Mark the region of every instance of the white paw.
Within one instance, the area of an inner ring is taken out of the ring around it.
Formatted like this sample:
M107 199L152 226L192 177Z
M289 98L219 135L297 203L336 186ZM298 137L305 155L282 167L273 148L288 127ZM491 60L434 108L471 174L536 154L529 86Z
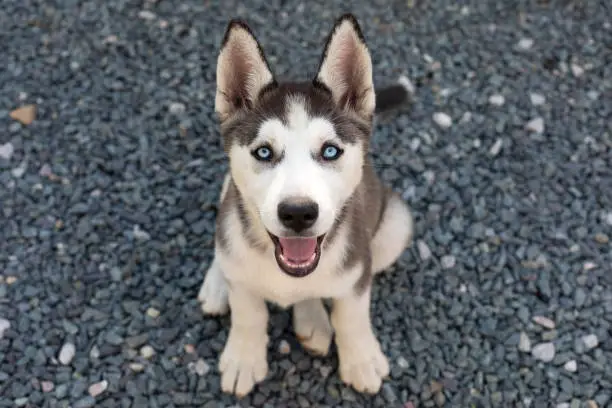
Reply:
M339 358L340 374L342 381L346 384L351 386L359 392L373 394L378 393L382 384L383 379L389 375L389 364L387 359L382 351L379 343L372 333L363 333L361 337L342 339L337 341Z
M219 361L219 369L221 373L221 385L223 392L236 395L239 398L246 396L254 387L258 383L264 380L268 372L267 355L267 336L262 336L258 339L230 331L230 335Z
M209 315L221 315L225 314L229 311L228 292L227 282L226 282L217 260L213 259L212 263L207 271L202 285L198 295L198 301L201 302L201 307L204 314Z
M321 300L308 300L295 304L293 310L293 324L295 333L298 339L304 348L314 354L323 356L328 354L329 349L333 336L333 329L330 323L329 316L323 305Z

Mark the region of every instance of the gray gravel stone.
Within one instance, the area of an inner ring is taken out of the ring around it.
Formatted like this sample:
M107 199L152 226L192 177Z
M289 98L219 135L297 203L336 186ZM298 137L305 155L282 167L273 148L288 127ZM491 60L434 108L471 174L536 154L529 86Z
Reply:
M61 364L66 365L70 364L72 361L74 357L76 352L76 348L74 344L73 344L69 342L63 345L60 351L58 356L58 360Z
M564 365L564 369L569 372L573 372L572 373L577 371L577 362L574 360L568 360Z
M527 352L527 353L531 351L531 342L528 336L525 332L521 332L519 338L518 349L523 352Z
M554 359L555 355L555 345L551 342L543 342L545 343L540 343L536 345L532 348L532 353L533 357L544 362L550 362Z
M452 126L453 122L452 123L452 118L447 114L443 112L438 112L434 113L433 118L434 122L440 127L444 129L446 129Z
M557 403L609 405L612 319L610 228L612 221L609 119L612 115L609 7L605 1L477 2L459 5L443 0L394 2L237 2L228 5L192 0L179 2L79 1L60 0L53 2L4 2L0 19L4 41L0 74L0 291L0 317L11 324L0 332L0 390L7 407L19 400L31 407L74 407L78 403L106 408L194 406L335 407L439 406L464 407L548 407ZM376 87L403 77L413 85L411 105L377 121L371 147L374 168L413 208L416 240L390 272L373 280L372 325L393 369L378 396L362 395L341 384L334 347L327 357L313 357L295 343L290 311L270 308L270 376L241 402L221 392L217 365L230 325L229 317L204 317L195 298L212 255L219 188L227 168L214 109L216 55L228 19L245 17L261 40L273 68L280 77L303 77L315 67L333 17L349 8L357 14L371 51ZM26 125L10 118L10 111L27 104L37 105L36 120ZM554 342L555 356L548 364L530 355L538 343ZM87 397L87 386L106 380L109 388L94 401ZM58 363L61 348L67 342L76 346L69 365ZM534 323L532 316L545 316L555 323L554 330ZM447 129L432 119L440 111L452 119ZM541 133L524 130L534 117L542 120ZM532 350L520 351L521 331L533 342ZM596 334L598 346L588 349L582 337ZM200 360L211 366L204 376L197 375ZM277 353L282 339L291 345L287 354ZM144 359L139 351L148 344L155 353ZM576 372L563 368L575 360ZM432 390L432 380L444 386Z
M584 336L581 339L583 343L586 350L590 350L597 347L599 345L599 341L596 334L589 334Z
M0 318L0 341L4 336L5 332L9 329L10 329L11 325L10 321L4 318Z
M543 133L544 129L544 119L540 117L536 117L528 121L525 126L525 129L529 131L534 133L539 134Z
M76 401L73 406L75 408L90 408L95 406L96 402L95 398L94 398L90 396L86 396Z

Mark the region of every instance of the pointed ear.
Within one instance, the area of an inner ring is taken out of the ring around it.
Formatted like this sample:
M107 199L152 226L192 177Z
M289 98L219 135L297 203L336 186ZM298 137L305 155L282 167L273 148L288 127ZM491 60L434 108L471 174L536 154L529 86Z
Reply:
M260 45L250 29L244 21L237 19L233 19L228 24L217 61L216 76L216 85L215 110L221 121L225 120L232 114L241 109L251 109L255 103L261 90L276 82L270 69Z
M356 18L351 14L345 14L337 20L328 38L317 75L314 81L322 84L330 90L334 100L340 108L352 110L367 119L373 115L375 107L375 93L373 83L371 57L364 38Z

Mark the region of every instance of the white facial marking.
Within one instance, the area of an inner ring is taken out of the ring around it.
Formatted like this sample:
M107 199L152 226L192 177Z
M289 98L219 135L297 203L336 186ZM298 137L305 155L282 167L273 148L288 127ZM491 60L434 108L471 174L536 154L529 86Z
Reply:
M317 203L319 208L319 216L313 228L313 235L322 235L330 230L344 203L354 190L361 178L363 157L361 144L343 144L336 133L334 125L326 118L310 116L306 109L304 100L298 97L291 97L285 102L289 105L286 123L277 118L268 119L261 125L256 140L249 146L234 146L230 152L230 158L235 163L232 167L234 179L242 192L255 206L265 228L273 234L281 236L285 235L285 229L278 219L277 209L279 202L292 197L299 197L308 199ZM317 159L325 142L331 142L344 150L343 155L335 161L327 162ZM275 159L281 157L279 161L259 162L251 155L251 151L266 142L272 147Z

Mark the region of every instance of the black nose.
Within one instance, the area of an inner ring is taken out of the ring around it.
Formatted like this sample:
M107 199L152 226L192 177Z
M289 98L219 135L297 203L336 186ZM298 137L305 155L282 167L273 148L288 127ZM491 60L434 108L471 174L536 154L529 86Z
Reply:
M286 227L293 230L298 233L312 226L317 220L319 211L318 204L312 201L305 199L289 199L281 202L278 206L278 216L282 224Z

